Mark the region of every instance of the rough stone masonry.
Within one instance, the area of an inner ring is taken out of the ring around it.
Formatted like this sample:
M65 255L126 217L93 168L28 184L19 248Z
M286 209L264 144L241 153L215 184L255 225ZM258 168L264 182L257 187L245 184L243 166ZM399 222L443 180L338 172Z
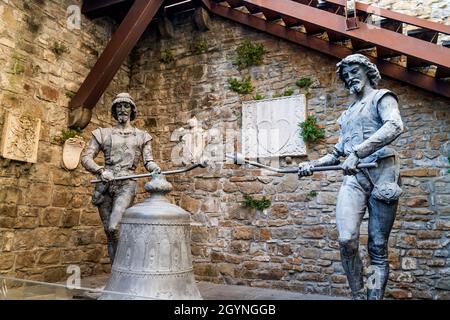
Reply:
M43 120L37 164L31 165L0 158L0 274L52 282L67 279L66 268L73 263L82 267L82 277L109 271L104 234L95 208L90 204L91 176L81 168L69 173L61 167L62 147L54 139L66 128L68 100L85 78L109 39L116 25L107 19L92 20L82 17L81 30L68 30L66 8L82 1L30 0L31 10L18 0L1 0L0 5L0 127L3 123L5 111L30 114ZM308 157L296 159L290 165L303 160L317 158L331 148L337 138L337 118L348 104L349 97L334 73L335 59L216 17L212 17L212 29L207 32L195 31L190 13L174 19L175 38L162 40L154 30L149 30L119 72L96 108L92 123L82 134L87 139L94 128L112 123L109 107L114 94L129 90L138 102L139 121L135 125L152 133L155 160L165 169L173 167L170 154L176 143L169 138L174 130L184 126L194 115L208 128L240 130L241 101L252 99L252 95L239 95L229 90L227 78L251 75L258 92L269 97L292 87L298 95L295 80L309 76L313 81L307 109L326 131L326 140L308 146ZM329 172L315 175L313 179L298 180L296 175L263 174L260 170L223 164L198 177L192 173L170 179L174 183L173 201L192 213L192 249L197 280L286 289L303 292L339 295L348 294L346 280L340 263L334 217L336 194L342 178L340 174ZM390 246L391 280L388 285L388 296L396 298L450 299L450 177L448 173L449 100L385 78L381 85L399 94L401 111L407 130L394 144L401 153L403 187L405 191L391 237ZM448 18L448 1L383 1L376 3L436 20ZM245 39L264 44L267 51L262 65L239 71L233 64L236 47ZM268 196L273 204L263 212L240 207L244 192L256 197ZM173 53L174 62L161 63L161 54L167 50ZM197 54L194 45L200 41L207 44L206 52ZM367 237L365 224L362 230L363 238ZM60 53L61 44L68 48Z

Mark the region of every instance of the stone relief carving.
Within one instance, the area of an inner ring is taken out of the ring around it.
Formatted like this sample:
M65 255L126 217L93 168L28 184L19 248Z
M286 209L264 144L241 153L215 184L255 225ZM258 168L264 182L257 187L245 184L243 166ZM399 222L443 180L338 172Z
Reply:
M37 162L38 145L40 136L41 120L27 115L15 115L7 111L6 114L3 130L1 146L1 156L5 158L20 161L33 163Z
M300 156L306 154L306 146L299 134L299 130L298 123L306 120L306 97L302 95L282 98L244 102L242 108L242 147L244 156L250 158L268 158L286 156Z

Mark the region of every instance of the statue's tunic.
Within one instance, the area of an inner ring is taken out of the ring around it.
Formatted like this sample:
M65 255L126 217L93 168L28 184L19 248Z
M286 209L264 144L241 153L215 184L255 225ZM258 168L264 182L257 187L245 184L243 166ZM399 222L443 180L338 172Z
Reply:
M131 131L125 132L116 128L98 128L92 132L93 138L90 143L83 156L83 164L86 169L94 174L99 172L103 167L95 163L94 159L101 150L103 152L105 160L105 169L111 170L116 177L121 176L128 175L134 172L142 156L144 162L144 166L147 168L149 164L153 162L151 146L150 142L153 138L146 132L133 127Z

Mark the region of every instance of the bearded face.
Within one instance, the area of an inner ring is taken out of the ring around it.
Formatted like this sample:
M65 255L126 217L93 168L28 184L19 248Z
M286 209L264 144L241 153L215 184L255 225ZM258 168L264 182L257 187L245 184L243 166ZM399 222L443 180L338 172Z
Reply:
M117 118L118 122L123 124L124 123L128 122L130 119L132 110L132 106L129 103L123 102L116 105L116 110Z
M342 74L343 79L345 82L347 87L350 91L351 94L357 94L361 92L367 84L370 84L365 67L361 65L357 64L350 64L352 65L347 65L343 67Z

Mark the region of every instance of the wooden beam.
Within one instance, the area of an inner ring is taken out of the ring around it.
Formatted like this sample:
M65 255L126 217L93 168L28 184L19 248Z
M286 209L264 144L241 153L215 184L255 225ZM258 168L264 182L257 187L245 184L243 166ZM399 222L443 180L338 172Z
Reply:
M82 9L82 13L88 15L99 10L103 10L115 5L120 4L131 1L129 0L84 0L83 3Z
M71 110L69 116L69 127L74 128L83 128L87 126L90 120L93 109L115 75L155 15L162 4L164 0L136 0L125 18L117 30L76 94L70 102L69 107Z

